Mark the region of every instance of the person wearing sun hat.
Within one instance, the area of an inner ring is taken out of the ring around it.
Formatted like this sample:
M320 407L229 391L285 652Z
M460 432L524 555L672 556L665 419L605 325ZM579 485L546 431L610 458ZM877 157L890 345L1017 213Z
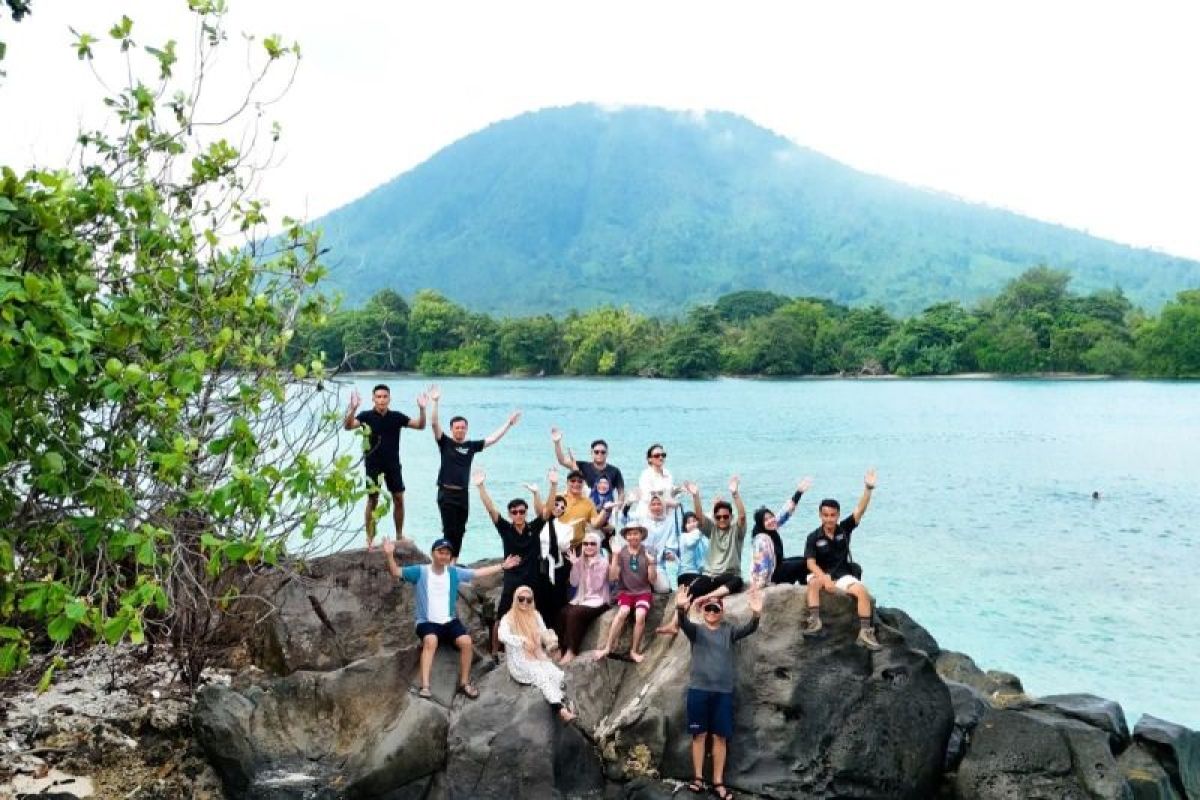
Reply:
M460 652L458 691L472 700L478 697L478 690L470 683L470 671L473 655L472 639L457 615L458 583L469 583L476 577L483 577L516 567L522 562L519 556L511 555L500 564L472 569L453 565L453 544L448 538L438 538L431 547L431 564L398 565L394 557L395 541L386 539L382 547L392 577L415 585L415 612L416 634L422 645L420 656L420 697L429 698L432 662L439 642L453 643Z
M656 564L642 545L647 529L639 524L628 524L620 530L626 546L612 553L608 575L609 580L618 582L618 610L612 621L605 646L595 653L597 659L606 657L612 650L630 612L634 613L635 623L629 656L634 662L641 662L644 657L639 650L645 626L645 620L652 603L652 593L657 574Z

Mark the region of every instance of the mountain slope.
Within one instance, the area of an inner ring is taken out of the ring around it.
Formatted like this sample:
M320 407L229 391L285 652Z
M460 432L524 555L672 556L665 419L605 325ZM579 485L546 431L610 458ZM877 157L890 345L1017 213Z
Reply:
M1200 263L1101 240L1083 233L861 173L729 113L692 114L652 108L604 109L580 105L531 113L494 124L447 147L426 162L316 222L331 249L331 283L355 303L384 287L405 293L432 287L475 309L502 313L557 312L609 303L664 312L743 288L768 289L791 295L817 295L847 303L880 302L895 312L910 312L944 299L972 300L992 293L1026 268L1041 263L1071 271L1077 292L1120 285L1135 302L1155 308L1181 288L1200 286Z

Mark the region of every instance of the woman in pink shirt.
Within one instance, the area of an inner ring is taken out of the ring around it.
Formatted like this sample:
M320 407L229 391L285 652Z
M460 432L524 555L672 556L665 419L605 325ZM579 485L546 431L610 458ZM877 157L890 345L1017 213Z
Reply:
M590 624L607 610L610 602L608 572L608 562L600 551L601 535L595 531L589 531L583 538L581 555L577 556L568 549L564 555L571 564L570 583L576 590L575 598L561 611L561 620L564 633L563 652L558 663L564 665L570 663L580 651L582 640Z

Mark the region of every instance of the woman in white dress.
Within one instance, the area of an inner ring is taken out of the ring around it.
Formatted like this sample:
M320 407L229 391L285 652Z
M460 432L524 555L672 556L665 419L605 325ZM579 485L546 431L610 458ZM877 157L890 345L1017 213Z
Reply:
M512 608L500 621L498 635L506 647L508 669L512 678L519 683L532 685L539 689L563 722L570 722L577 717L564 703L563 681L564 674L547 653L547 642L550 649L557 649L557 639L546 627L541 616L535 609L533 589L523 584L514 591Z
M666 469L665 462L667 454L662 444L654 443L647 450L647 466L640 475L637 493L637 503L632 512L632 516L645 517L649 512L648 504L653 495L661 497L666 507L671 509L678 505L675 499L675 485L670 471Z

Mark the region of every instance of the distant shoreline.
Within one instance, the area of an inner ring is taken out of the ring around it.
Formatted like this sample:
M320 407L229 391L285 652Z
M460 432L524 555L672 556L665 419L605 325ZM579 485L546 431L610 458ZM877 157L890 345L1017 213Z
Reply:
M533 375L517 373L510 373L482 376L458 375L427 375L416 372L398 372L373 370L339 372L338 377L364 378L387 376L397 376L426 379L432 382L448 378L505 379L542 379L546 380L569 379L625 380L632 379L657 380L670 380L684 382L699 382L726 378L752 380L783 381L811 381L834 380L859 381L961 381L1018 380L1098 381L1121 380L1160 381L1164 380L1187 381L1187 378L1142 378L1130 376L1061 372L1027 373L1013 374L977 372L935 375L904 376L892 374L870 375L852 375L846 374L782 376L721 374L710 378L689 379L631 375Z

